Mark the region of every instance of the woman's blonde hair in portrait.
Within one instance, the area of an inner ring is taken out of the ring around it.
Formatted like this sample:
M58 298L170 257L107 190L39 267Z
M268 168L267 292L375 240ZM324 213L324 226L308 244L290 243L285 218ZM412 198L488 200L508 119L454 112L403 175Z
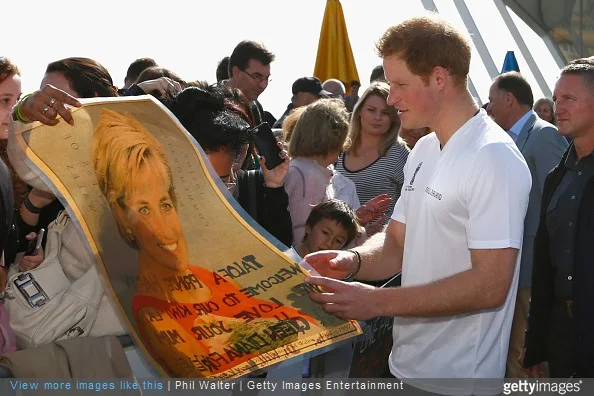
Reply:
M369 97L374 95L379 97L386 102L389 94L389 86L386 82L376 81L371 84L360 97L355 107L351 118L349 134L349 138L352 145L347 152L351 152L355 155L361 139L361 113L366 101ZM399 137L399 133L401 126L401 121L394 106L387 106L391 122L389 129L383 136L380 143L379 151L380 156L385 156L391 146L395 143L405 146L405 142Z
M349 122L348 119L349 115L343 101L339 99L321 99L309 105L308 105L300 116L291 135L288 152L291 157L304 157L325 156L332 152L338 151L342 151L349 146L349 142L347 138Z
M153 167L162 178L161 182L168 186L168 193L175 208L176 200L172 179L172 173L164 149L157 139L134 117L103 108L94 132L91 159L99 187L106 198L114 214L116 205L126 211L125 200L133 194L131 181L137 179L149 167ZM135 249L139 248L134 238L118 221L118 229L125 242Z

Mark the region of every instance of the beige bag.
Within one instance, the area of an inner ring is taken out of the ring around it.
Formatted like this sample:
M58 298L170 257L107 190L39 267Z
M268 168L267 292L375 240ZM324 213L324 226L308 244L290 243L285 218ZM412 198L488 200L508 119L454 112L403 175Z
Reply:
M46 258L36 269L19 273L16 264L11 268L3 302L9 314L10 323L16 334L19 349L29 348L54 341L68 338L106 335L101 333L120 335L126 333L105 293L93 259L86 257L79 261L81 251L87 252L86 247L80 243L72 243L69 239L77 236L76 231L64 210L49 227L46 248ZM92 331L101 308L103 307L101 329Z

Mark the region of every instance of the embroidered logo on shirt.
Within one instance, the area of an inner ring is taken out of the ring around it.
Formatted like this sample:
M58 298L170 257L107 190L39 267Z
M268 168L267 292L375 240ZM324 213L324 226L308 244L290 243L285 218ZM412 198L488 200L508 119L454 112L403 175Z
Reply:
M426 187L425 192L435 198L439 200L443 199L442 198L442 194L437 192L432 189L428 187Z
M415 180L415 178L421 167L423 163L424 162L420 162L415 170L411 179L408 186L407 184L405 187L405 191L410 192L410 191L414 191L413 184Z

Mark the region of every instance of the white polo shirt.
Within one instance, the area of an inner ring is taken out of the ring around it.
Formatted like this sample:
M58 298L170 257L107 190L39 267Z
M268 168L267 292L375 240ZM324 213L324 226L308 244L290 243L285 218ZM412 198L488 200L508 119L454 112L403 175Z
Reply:
M510 137L481 110L453 135L442 150L437 136L433 133L419 140L410 155L404 169L405 179L402 194L395 207L392 219L406 224L404 255L402 271L402 286L425 284L466 271L472 268L470 249L521 248L524 222L531 185L530 172L522 155ZM431 392L446 394L474 393L477 389L468 389L468 381L437 386L421 378L502 378L504 374L518 280L520 253L518 255L514 277L504 305L497 309L479 311L450 317L428 318L395 317L393 332L394 345L390 357L389 364L392 374L415 387Z

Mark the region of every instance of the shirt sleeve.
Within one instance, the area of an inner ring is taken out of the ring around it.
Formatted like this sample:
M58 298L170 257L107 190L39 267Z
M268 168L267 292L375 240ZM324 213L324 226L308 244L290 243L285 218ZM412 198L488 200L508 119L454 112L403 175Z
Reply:
M466 181L463 194L468 212L468 221L466 229L469 249L480 249L521 248L525 216L532 182L530 172L522 155L518 150L505 143L494 143L485 146L477 153L469 169L469 176Z

